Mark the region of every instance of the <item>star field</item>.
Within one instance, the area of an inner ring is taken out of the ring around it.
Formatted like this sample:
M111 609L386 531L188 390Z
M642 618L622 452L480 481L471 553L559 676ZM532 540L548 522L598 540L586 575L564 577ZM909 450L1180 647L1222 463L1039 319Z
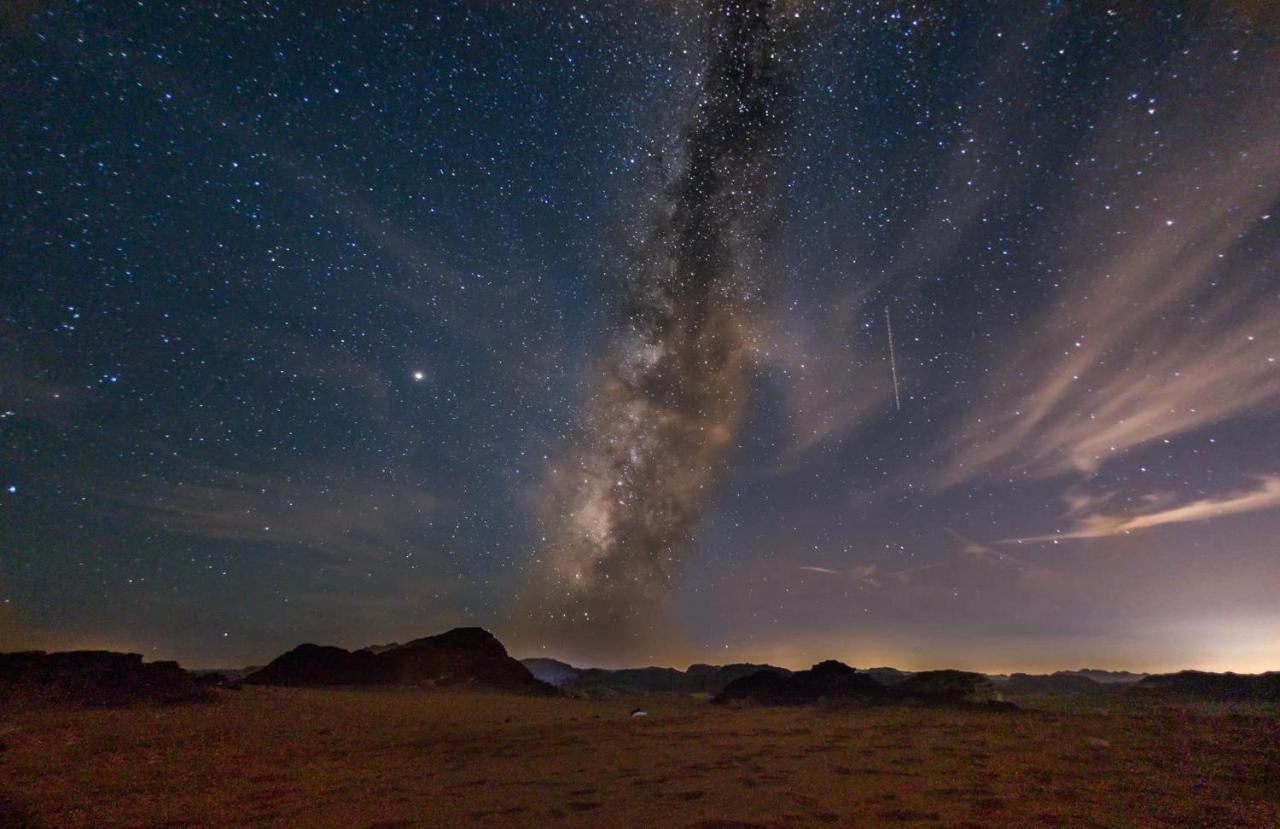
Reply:
M21 5L0 18L0 239L0 647L121 648L196 664L252 664L305 640L352 646L411 638L465 623L488 626L514 651L606 665L748 660L1027 670L1083 665L1139 670L1276 668L1280 654L1280 223L1280 20L1263 4L925 4L723 0L705 3L427 3L420 7L296 8L226 2L104 8L67 3Z

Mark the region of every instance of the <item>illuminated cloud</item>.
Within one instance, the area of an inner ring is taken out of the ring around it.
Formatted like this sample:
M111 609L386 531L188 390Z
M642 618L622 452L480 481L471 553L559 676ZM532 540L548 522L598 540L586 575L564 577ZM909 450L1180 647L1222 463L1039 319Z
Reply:
M124 496L119 502L134 514L141 514L163 529L207 539L298 546L314 554L341 563L428 554L422 543L430 523L450 510L450 502L431 493L376 481L351 481L347 476L318 474L298 478L223 473L202 484L165 483Z
M1072 527L1062 532L1013 540L1030 543L1074 539L1094 539L1120 535L1165 525L1203 521L1230 515L1280 507L1280 475L1258 476L1256 487L1217 498L1204 498L1178 505L1171 505L1168 496L1152 494L1143 499L1145 508L1127 513L1105 511L1102 504L1081 505L1078 499L1067 514L1073 517Z
M939 565L934 564L922 565L882 572L877 564L873 562L860 564L843 571L825 567L809 565L801 565L797 569L818 574L837 576L846 576L856 583L877 588L883 587L886 580L903 585L909 584L915 574L933 569Z
M1075 218L1063 227L1042 229L1061 253L1045 270L1063 274L1042 311L1026 319L989 355L994 365L978 401L949 441L949 459L934 480L944 488L970 480L1019 474L1045 478L1067 473L1091 474L1124 452L1243 416L1273 412L1280 408L1280 313L1274 290L1277 276L1272 212L1280 197L1280 110L1261 99L1233 99L1166 116L1167 147L1159 157L1129 157L1118 149L1146 112L1116 112L1096 142L1076 155L1113 169L1114 191L1068 194L1049 212Z
M1011 567L1018 569L1024 569L1031 566L1019 559L993 547L970 539L949 528L944 528L948 535L960 543L961 553L973 561L988 565Z

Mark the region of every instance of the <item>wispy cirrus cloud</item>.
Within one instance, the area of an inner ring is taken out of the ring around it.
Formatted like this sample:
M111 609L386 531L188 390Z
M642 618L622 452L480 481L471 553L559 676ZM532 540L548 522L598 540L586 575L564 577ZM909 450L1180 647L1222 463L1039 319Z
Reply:
M987 565L998 567L1008 567L1021 570L1032 566L1020 559L989 545L972 540L949 528L944 528L945 532L960 544L960 552L971 560Z
M163 529L215 540L297 545L337 561L377 560L425 552L424 544L432 522L452 509L449 500L422 490L374 480L352 480L349 475L318 473L304 477L249 475L227 472L201 483L168 482L139 489L123 497L120 502L134 514L142 514Z
M1112 170L1115 189L1101 192L1093 188L1061 197L1049 214L1074 217L1070 223L1040 232L1057 235L1058 258L1045 266L1063 274L1058 292L1018 327L1025 332L1001 343L991 354L993 365L980 398L948 441L949 459L934 478L944 488L979 478L1018 474L1044 478L1073 473L1092 476L1110 459L1136 448L1244 416L1280 411L1280 300L1275 291L1280 272L1280 247L1272 214L1280 203L1280 146L1270 137L1280 133L1280 113L1265 95L1216 100L1205 89L1170 93L1169 98L1188 103L1172 112L1145 106L1117 110L1094 142L1076 155ZM1125 136L1157 127L1160 140L1130 152Z
M1078 497L1070 500L1066 516L1072 520L1070 526L1063 531L1020 539L1010 539L1001 543L1034 543L1075 539L1095 539L1121 535L1166 525L1203 521L1238 514L1280 507L1280 474L1258 476L1255 487L1219 497L1202 498L1179 504L1167 495L1152 493L1141 499L1142 505L1138 510L1120 511L1107 507L1112 500L1108 495L1097 498Z
M883 587L886 581L907 585L915 574L936 568L938 564L929 564L883 571L876 562L859 564L844 570L839 570L822 566L810 565L801 565L797 569L817 574L848 578L859 584L877 588Z

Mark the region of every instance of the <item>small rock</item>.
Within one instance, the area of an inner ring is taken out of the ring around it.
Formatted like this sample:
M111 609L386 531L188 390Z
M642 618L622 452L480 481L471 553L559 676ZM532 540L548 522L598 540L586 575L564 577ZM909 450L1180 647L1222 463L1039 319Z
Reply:
M649 717L648 712L642 709L636 708L631 711L631 717L636 718Z
M1091 736L1086 738L1086 742L1090 745L1099 748L1107 748L1111 747L1111 743L1107 740L1100 738Z

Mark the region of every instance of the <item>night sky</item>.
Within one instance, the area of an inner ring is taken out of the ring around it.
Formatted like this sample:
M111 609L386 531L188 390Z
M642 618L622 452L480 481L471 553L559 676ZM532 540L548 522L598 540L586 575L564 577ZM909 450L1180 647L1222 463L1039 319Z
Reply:
M1280 669L1280 15L1270 2L1174 3L487 2L415 4L10 4L0 20L0 649L107 647L200 666L257 664L305 640L357 648L479 623L515 652L601 665L750 661L1020 670L1080 667Z

